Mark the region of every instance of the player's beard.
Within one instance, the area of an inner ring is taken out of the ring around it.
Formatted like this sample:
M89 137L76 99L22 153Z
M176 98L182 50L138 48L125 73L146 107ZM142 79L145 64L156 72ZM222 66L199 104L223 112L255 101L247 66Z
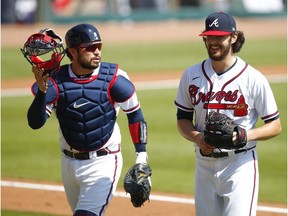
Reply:
M94 63L94 60L92 59L87 60L87 58L82 57L84 56L78 55L78 61L81 67L86 69L93 70L94 70L99 67L99 65L101 61L101 56L97 56L98 60L99 58L99 63Z
M216 51L212 49L213 46L217 46L215 44L209 45L206 44L206 49L207 47L208 54L210 58L211 59L215 61L221 61L226 58L226 57L229 53L232 45L231 40L231 38L230 38L227 45L221 44L217 44L218 48L217 52L214 52ZM220 55L219 53L220 51Z

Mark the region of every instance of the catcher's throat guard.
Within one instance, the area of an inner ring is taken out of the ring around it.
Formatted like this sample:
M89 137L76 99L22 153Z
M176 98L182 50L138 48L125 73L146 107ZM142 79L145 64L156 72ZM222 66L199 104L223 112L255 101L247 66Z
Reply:
M65 55L65 51L63 45L63 41L61 37L55 33L52 29L47 28L39 31L39 32L32 35L28 38L24 45L20 50L24 56L31 65L36 65L40 69L44 69L45 73L51 75L59 70L61 62Z

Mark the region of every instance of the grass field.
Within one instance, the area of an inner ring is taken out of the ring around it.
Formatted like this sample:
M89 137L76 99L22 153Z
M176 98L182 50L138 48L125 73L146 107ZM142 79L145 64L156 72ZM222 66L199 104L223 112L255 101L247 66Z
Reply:
M58 125L55 116L49 119L44 128L34 131L27 126L26 113L33 98L32 96L23 97L1 98L2 165L2 177L35 180L40 180L60 182L60 154L58 140ZM194 179L195 157L193 145L184 139L178 134L176 126L175 108L173 104L177 89L164 89L162 90L153 90L139 91L138 95L149 127L149 142L148 147L149 161L153 169L153 187L155 191L173 192L187 194L193 194L194 188ZM149 77L149 73L171 71L183 71L186 67L202 60L207 56L202 43L180 42L181 43L157 44L124 44L111 47L107 45L103 52L103 61L119 62L122 68L129 72L146 73ZM259 202L266 202L287 203L287 83L271 84L279 107L282 123L283 131L281 135L271 140L259 143L257 148L259 155L260 183ZM286 38L279 38L279 40L271 41L260 40L248 42L239 55L249 63L256 66L275 65L286 65ZM31 77L30 67L18 49L2 49L2 80ZM123 172L127 170L135 160L134 148L128 135L127 119L124 114L120 113L118 121L122 129L123 139L122 146L124 158ZM14 212L5 211L5 215L19 215ZM118 187L122 187L123 173ZM19 214L21 216L34 214ZM162 183L165 178L165 184Z
M33 96L29 97L13 98L2 98L2 176L7 177L54 181L60 182L60 153L58 145L58 125L54 116L47 122L44 128L34 131L27 126L26 113ZM148 149L150 158L149 160L153 169L153 186L155 191L164 191L193 194L193 189L195 160L193 148L193 145L182 138L178 133L176 128L175 111L173 104L173 100L176 93L176 89L171 89L167 90L157 90L157 94L152 90L138 92L142 107L145 112L146 119L149 125L149 142ZM287 108L286 103L282 100L283 92L286 92L286 84L273 84L273 89L277 99L282 119L283 133L279 136L269 141L259 143L258 148L259 152L260 180L260 201L285 202L286 198L287 179L286 178L286 154ZM119 123L122 129L123 137L123 141L122 145L124 158L124 170L126 171L135 160L134 148L130 140L127 124L126 116L122 113L119 114ZM163 179L166 179L165 184L163 184Z
M102 54L102 60L105 61L118 63L120 67L129 73L145 73L148 77L150 73L170 71L182 71L187 67L193 64L200 62L207 57L206 51L203 44L200 39L198 43L190 41L165 43L145 43L139 44L133 43L129 44L105 45L104 43ZM286 51L287 46L285 37L274 40L257 40L247 41L244 45L239 55L250 64L254 66L277 65L286 65ZM19 49L15 48L2 48L2 69L1 73L2 79L9 79L25 77L31 77L31 66L23 56ZM68 63L68 58L64 58L63 63Z
M39 213L41 214L38 213L26 212L18 212L14 211L2 210L1 213L2 216L54 216L50 214Z

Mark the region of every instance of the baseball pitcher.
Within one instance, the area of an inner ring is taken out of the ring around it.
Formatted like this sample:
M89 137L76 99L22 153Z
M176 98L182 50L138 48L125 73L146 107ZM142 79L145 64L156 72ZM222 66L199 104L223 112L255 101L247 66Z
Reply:
M195 144L196 158L195 185L196 216L255 216L257 204L259 183L258 162L256 147L257 141L266 140L276 136L281 132L281 127L278 109L272 91L266 78L258 71L235 54L240 51L245 41L244 32L237 30L235 19L230 14L219 12L210 14L206 19L204 31L200 34L208 53L209 58L200 63L186 69L181 78L175 102L177 109L177 118L178 130L182 136ZM258 116L263 122L262 126L256 127Z

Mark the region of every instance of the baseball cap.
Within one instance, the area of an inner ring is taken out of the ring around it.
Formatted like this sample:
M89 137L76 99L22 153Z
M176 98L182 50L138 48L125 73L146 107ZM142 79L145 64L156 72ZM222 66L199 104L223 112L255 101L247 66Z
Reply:
M229 35L233 32L236 31L236 23L234 18L230 15L226 13L222 12L215 12L217 13L213 13L208 16L205 21L205 27L206 27L205 31L200 34L199 36L224 36Z

